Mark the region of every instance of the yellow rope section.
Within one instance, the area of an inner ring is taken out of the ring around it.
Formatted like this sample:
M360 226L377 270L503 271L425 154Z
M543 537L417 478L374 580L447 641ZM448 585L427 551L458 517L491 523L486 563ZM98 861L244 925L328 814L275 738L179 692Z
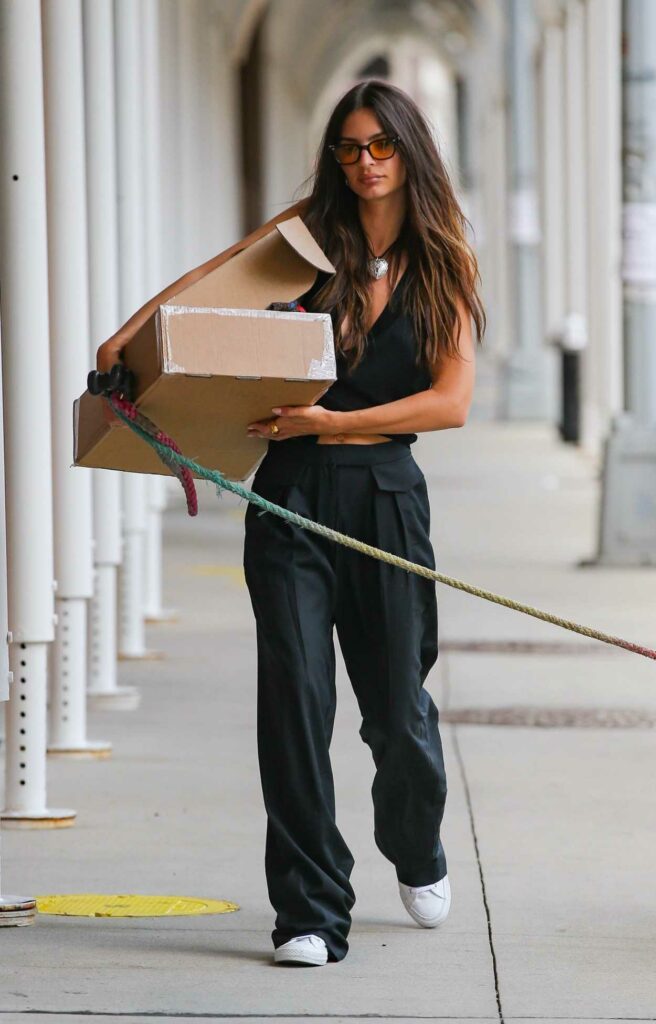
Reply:
M472 595L529 615L585 636L623 648L656 660L656 651L630 642L533 607L446 575L355 539L272 504L251 492L246 492L256 498L258 504L266 504L270 511L285 512L287 518L301 526L369 556L426 578L440 582Z

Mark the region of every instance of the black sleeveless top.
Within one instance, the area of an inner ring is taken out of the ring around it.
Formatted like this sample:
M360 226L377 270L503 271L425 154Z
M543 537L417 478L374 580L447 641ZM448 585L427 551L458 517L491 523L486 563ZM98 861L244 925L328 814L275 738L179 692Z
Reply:
M342 353L336 352L336 380L316 403L327 409L348 412L391 402L431 387L432 379L423 357L420 366L416 364L416 338L411 317L401 310L402 290L405 286L408 275L407 269L394 289L387 304L367 334L367 345L361 361L352 372L348 373L346 361ZM332 275L319 270L314 285L296 300L308 311L313 313L312 298ZM386 434L375 432L409 446L417 440L417 434ZM318 435L302 435L288 440L316 443Z

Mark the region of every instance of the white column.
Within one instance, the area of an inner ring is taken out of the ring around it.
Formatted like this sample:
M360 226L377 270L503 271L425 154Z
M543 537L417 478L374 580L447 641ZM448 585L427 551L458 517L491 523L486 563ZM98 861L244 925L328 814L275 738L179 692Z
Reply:
M621 136L621 0L593 0L587 3L585 16L587 81L585 145L588 153L586 190L587 198L587 232L589 259L587 282L590 344L584 353L583 375L582 442L587 450L597 454L611 421L623 408L623 377L621 257L621 207L622 197Z
M261 54L260 68L261 82L261 108L260 117L262 148L261 163L262 222L277 214L293 201L293 191L310 172L307 159L307 142L309 131L309 116L306 108L307 100L298 85L298 79L291 75L288 38L289 24L289 13L285 5L271 4L265 12L260 38Z
M125 321L141 306L147 297L145 283L144 192L143 185L144 146L143 141L142 8L132 0L115 0L116 94L118 191L120 320ZM145 641L143 578L146 522L146 476L138 473L124 473L122 481L124 542L122 562L119 573L119 654L121 658L142 658L147 656Z
M586 122L586 95L585 82L586 68L584 0L569 0L566 12L565 32L564 73L566 104L565 115L566 148L565 171L565 240L566 262L566 310L563 328L563 346L570 351L586 349L588 342L587 275L587 219L586 194L587 148L585 140Z
M48 283L42 59L40 8L38 0L2 0L0 7L0 203L0 279L2 283L2 373L5 384L4 399L10 667L14 680L6 707L6 776L4 824L28 827L72 825L75 817L74 810L49 808L46 803L46 720L47 648L54 638L54 592Z
M545 300L544 312L546 337L549 342L560 338L565 314L565 228L564 123L563 119L564 99L563 31L562 14L559 0L541 5L543 22L543 44L540 64L542 147L542 183L544 240L543 249Z
M233 224L238 223L239 215L234 202L239 153L236 120L238 112L234 100L234 74L226 50L218 45L217 28L227 21L227 15L208 0L190 0L177 6L177 27L178 121L175 129L179 142L179 249L184 262L183 271L221 251L224 236L226 245L240 234L238 230L233 234ZM217 238L217 227L225 234ZM221 135L217 144L216 133Z
M160 132L161 143L160 184L163 215L160 222L161 256L166 281L174 281L190 267L185 264L180 245L181 193L181 161L180 146L172 144L178 133L180 98L178 86L179 76L179 49L178 16L176 0L160 0L159 14L162 61L166 69L159 82L161 123Z
M161 68L167 73L166 65L161 62L160 39L160 13L158 0L143 0L144 22L143 54L144 92L144 137L145 141L144 164L145 184L144 197L146 270L145 279L148 294L157 294L167 283L165 261L163 257L163 241L162 222L164 213L162 201L161 128ZM166 505L166 480L162 475L147 476L146 487L146 521L144 564L144 614L147 622L171 621L174 615L162 608L162 515ZM213 128L208 123L203 134L209 134Z
M71 408L75 399L85 385L88 368L88 343L89 317L87 279L87 238L82 46L82 21L80 0L42 0L49 278L49 294L53 447L54 541L58 622L51 663L48 752L64 756L107 756L112 749L108 742L86 740L86 707L87 601L93 593L91 478L88 471L70 466L73 443Z
M480 32L473 38L471 47L462 54L459 65L466 82L465 123L463 127L467 137L466 177L468 190L463 197L474 235L468 238L475 248L481 276L481 290L488 321L484 359L475 401L486 416L501 417L500 400L503 393L501 374L511 347L512 324L509 280L508 153L507 149L508 105L505 78L504 41L507 31L506 20L500 2L496 0L481 10Z
M113 0L83 0L84 51L89 261L90 325L89 368L95 368L97 347L119 327L117 194ZM117 578L122 552L121 529L122 516L120 474L105 470L93 470L93 477L95 564L94 594L89 606L88 641L88 699L90 707L129 710L139 705L139 691L133 687L119 686L117 679Z
M145 501L145 480L137 482L144 486L136 486L131 478L137 474L125 474L123 485L124 532L123 559L119 574L118 606L119 610L118 630L119 640L119 658L124 659L142 658L148 655L145 646L144 613L144 566L147 519Z
M513 349L508 358L504 380L503 413L510 419L552 419L555 414L555 352L545 348L540 321L541 306L539 244L541 239L537 191L538 153L536 127L537 104L535 94L534 59L537 25L533 6L521 0L508 0L508 51L507 69L510 106L509 157L511 190L510 201L511 289L514 314L513 325ZM549 130L555 130L554 119L563 113L549 107L550 115Z
M165 72L160 78L162 138L161 163L165 215L161 227L164 237L162 252L167 262L166 279L170 280L230 245L243 234L241 220L239 113L237 90L237 53L229 48L234 33L233 16L228 9L209 0L193 0L184 6L172 0L160 0L159 10ZM178 146L170 145L173 138L178 138Z
M221 251L243 235L242 224L241 180L242 176L240 153L239 105L237 91L237 67L234 54L229 50L229 33L233 27L231 22L219 16L224 9L215 7L212 28L210 32L210 58L212 69L213 97L209 112L215 126L211 176L206 173L208 188L213 194L213 236L210 241L208 255ZM211 182L218 180L222 182L222 188L216 190Z
M570 0L566 10L565 33L565 62L564 67L566 102L566 242L568 254L568 309L584 316L587 303L585 292L587 257L586 174L588 161L585 140L586 116L586 96L585 5L584 0Z
M178 81L179 100L177 134L179 142L180 204L180 230L179 247L187 269L199 263L199 238L202 234L201 223L202 204L198 197L199 155L202 135L204 128L200 114L199 75L197 64L198 0L187 0L182 4L177 4L179 48Z
M488 292L496 315L496 336L499 353L510 350L513 318L511 298L511 279L509 235L510 224L508 187L508 154L506 148L506 140L509 129L505 89L501 80L490 83L491 95L485 118L485 154L488 165L486 173L487 183L487 195L486 224L484 231L487 249L487 261L490 272Z
M8 636L8 616L6 582L7 576L6 543L6 527L4 502L5 486L3 443L0 443L0 499L0 638ZM0 888L0 925L25 925L34 922L36 914L36 901L34 897L21 896L4 892L5 880L1 875L2 884ZM6 702L9 698L9 688L13 678L9 668L9 650L6 642L0 642L0 702ZM3 442L2 388L1 365L0 366L0 437Z
M622 265L625 385L625 411L614 419L604 450L598 562L605 564L652 566L656 564L656 353L653 345L656 332L656 6L649 0L624 0L622 12L622 140L623 240Z
M0 359L0 702L8 701L10 694L10 685L14 679L9 667L9 649L6 641L9 630L8 608L7 601L7 543L5 505L4 433L3 418L2 387L2 364Z
M178 615L173 609L165 609L162 604L163 513L167 503L167 478L154 475L148 478L146 540L144 560L144 611L147 623L168 622L177 621Z
M656 435L656 350L654 342L656 335L656 5L650 0L623 0L623 39L625 43L623 71L624 156L623 179L623 249L622 272L624 287L625 361L625 394L627 411L636 426L647 427ZM652 560L656 563L656 551Z
M240 236L240 207L235 195L233 200L236 210L224 209L225 190L215 188L216 178L229 184L230 194L234 195L240 180L239 147L236 129L238 110L235 93L237 74L235 65L227 51L227 45L233 25L232 18L228 20L224 11L210 0L205 0L206 11L203 37L207 87L205 94L204 115L208 128L206 136L202 185L206 208L204 250L209 257L230 244L230 239Z

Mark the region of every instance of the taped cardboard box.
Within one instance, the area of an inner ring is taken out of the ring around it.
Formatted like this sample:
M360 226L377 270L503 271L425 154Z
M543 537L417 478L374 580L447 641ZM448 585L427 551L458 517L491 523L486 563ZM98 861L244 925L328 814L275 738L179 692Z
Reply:
M255 241L235 253L195 283L170 297L123 347L123 362L136 375L135 405L176 441L186 456L235 480L245 480L256 468L267 450L268 440L247 436L247 423L272 417L271 408L278 405L310 405L317 401L337 378L330 314L276 312L265 308L273 301L293 301L313 284L318 269L334 274L334 268L298 216L281 221ZM152 449L122 423L109 424L104 417L103 400L86 392L74 402L74 460L76 465L136 472L169 474Z

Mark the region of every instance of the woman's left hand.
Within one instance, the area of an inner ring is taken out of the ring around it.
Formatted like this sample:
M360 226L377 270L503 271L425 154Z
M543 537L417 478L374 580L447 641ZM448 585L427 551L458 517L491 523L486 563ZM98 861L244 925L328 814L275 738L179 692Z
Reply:
M293 406L277 407L271 410L276 414L272 419L258 421L248 424L248 436L258 436L278 441L295 436L328 433L334 432L334 412L317 405ZM278 427L278 431L274 433L270 432L272 422Z

